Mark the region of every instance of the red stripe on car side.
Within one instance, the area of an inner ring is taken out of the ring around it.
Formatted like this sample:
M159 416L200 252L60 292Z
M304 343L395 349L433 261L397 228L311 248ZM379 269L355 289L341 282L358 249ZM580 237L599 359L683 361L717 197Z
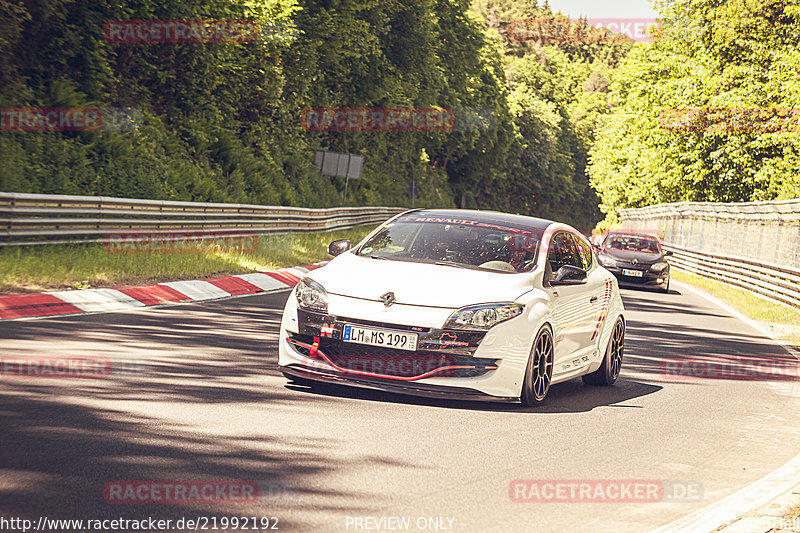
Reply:
M603 309L598 320L598 322L591 338L591 340L595 340L598 335L602 329L603 324L606 318L613 294L613 282L607 279L603 299Z

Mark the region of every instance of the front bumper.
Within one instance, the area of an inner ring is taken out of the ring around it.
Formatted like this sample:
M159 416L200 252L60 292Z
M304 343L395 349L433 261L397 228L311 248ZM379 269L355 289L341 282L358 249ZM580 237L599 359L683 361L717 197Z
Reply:
M351 309L333 308L341 314L311 312L298 308L291 296L284 311L279 342L279 369L286 374L311 380L419 396L485 401L518 402L522 380L532 341L525 325L516 319L500 324L488 332L473 332L439 329L430 325L444 322L444 318L421 325L403 325L392 316L384 316L379 312L384 306L379 302L374 312L359 312L356 316L369 316L384 319L380 321L342 316ZM344 324L411 332L419 336L416 352L343 342ZM449 316L449 310L441 316Z
M665 288L669 285L670 275L670 271L669 267L660 272L653 272L649 270L644 270L633 266L629 267L605 267L617 278L619 285L656 288ZM623 274L622 269L629 270L637 270L643 273L641 277L636 277Z
M358 319L340 317L304 310L297 310L299 334L288 333L285 339L298 354L309 359L324 362L339 373L353 377L411 382L431 377L478 377L497 369L496 360L475 357L475 353L486 333L396 325ZM401 332L418 336L418 348L414 351L345 342L343 332L345 324Z

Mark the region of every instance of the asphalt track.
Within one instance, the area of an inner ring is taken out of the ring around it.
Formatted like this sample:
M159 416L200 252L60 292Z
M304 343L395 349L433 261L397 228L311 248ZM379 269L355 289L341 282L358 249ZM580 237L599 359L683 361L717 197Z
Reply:
M105 358L128 365L104 379L0 377L0 517L93 519L114 518L278 517L280 531L377 531L356 525L356 518L408 517L411 531L437 531L435 523L457 532L649 531L704 507L762 478L794 457L800 448L800 386L796 376L728 376L712 378L676 376L664 372L663 359L784 362L790 356L750 326L689 291L673 290L670 295L623 289L629 323L622 377L614 388L585 387L580 379L553 387L546 404L539 408L420 399L340 388L307 389L289 384L277 370L276 340L281 308L289 292L137 311L0 323L0 357ZM510 498L509 485L516 480L659 480L669 487L692 487L692 497L645 503L517 503ZM262 491L254 504L108 504L103 489L113 480L187 480L257 480Z

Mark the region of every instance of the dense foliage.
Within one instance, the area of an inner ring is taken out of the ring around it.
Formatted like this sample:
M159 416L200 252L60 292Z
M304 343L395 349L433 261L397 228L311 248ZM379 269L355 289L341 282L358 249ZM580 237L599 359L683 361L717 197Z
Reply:
M0 107L99 107L130 111L134 125L121 131L75 132L5 132L0 135L0 190L9 191L312 206L340 205L344 180L319 175L314 165L315 148L365 155L362 179L349 185L348 205L409 205L408 188L412 178L419 186L418 206L456 206L500 209L560 219L589 229L599 218L597 195L589 186L585 168L596 116L608 112L607 98L611 72L631 44L513 42L505 30L513 19L552 15L533 1L478 1L472 6L465 0L122 0L114 3L91 0L0 0ZM299 114L307 107L434 107L479 110L490 118L482 127L457 128L453 131L313 132L302 129ZM247 19L278 30L255 43L114 44L103 36L104 21L132 19Z
M602 197L602 210L607 213L607 224L617 221L617 209L678 201L751 201L800 197L800 142L796 112L800 98L800 4L797 0L678 0L661 2L663 37L655 43L635 47L623 62L612 84L612 104L616 106L612 114L603 118L591 156L590 176ZM790 115L768 127L760 120L754 120L754 110L765 110L767 115ZM683 122L678 115L682 110L707 109L706 115L683 110ZM716 112L717 120L706 120ZM684 127L669 127L673 122Z
M537 8L536 3L511 0L476 0L473 8L487 21L489 39L494 31L505 48L503 61L509 90L508 106L513 119L514 141L504 162L508 179L499 181L492 191L508 197L505 209L571 222L583 230L591 229L599 218L597 193L589 186L586 170L588 152L594 140L593 134L598 118L609 111L608 90L614 70L632 47L632 43L604 34L595 39L572 38L577 32L564 32L564 38L546 38L534 32L525 39L514 38L513 26L527 20L550 21L553 26L580 25L584 35L593 31L582 21L570 22L564 15L552 13L544 1L544 7Z

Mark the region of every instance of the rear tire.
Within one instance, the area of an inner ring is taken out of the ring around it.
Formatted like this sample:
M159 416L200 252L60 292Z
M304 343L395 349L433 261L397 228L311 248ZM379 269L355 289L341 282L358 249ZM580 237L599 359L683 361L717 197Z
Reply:
M598 370L592 373L582 376L584 384L600 386L609 386L614 384L619 376L621 369L624 347L625 325L623 318L619 317L614 325L603 362Z
M533 345L526 369L522 388L521 399L522 404L527 407L540 405L544 400L549 390L552 379L554 346L553 337L550 327L546 325L541 328L537 335Z

